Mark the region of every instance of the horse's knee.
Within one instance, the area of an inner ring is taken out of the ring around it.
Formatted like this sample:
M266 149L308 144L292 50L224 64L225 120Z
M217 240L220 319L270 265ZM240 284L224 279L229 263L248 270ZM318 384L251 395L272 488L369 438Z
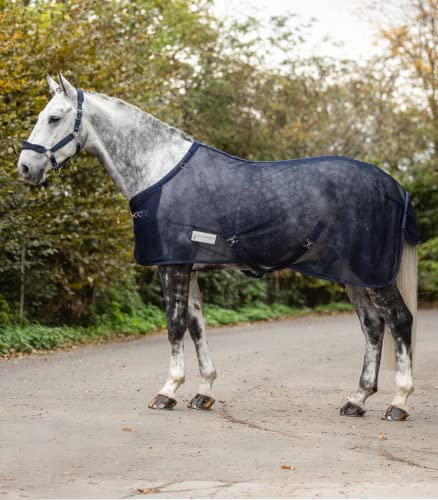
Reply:
M397 330L404 333L404 334L408 334L410 335L412 327L413 321L413 316L409 309L405 308L398 316L396 323L395 321L395 326Z
M198 342L201 338L203 334L204 327L202 322L199 317L195 316L196 315L189 314L188 323L188 329L191 337L194 343Z
M187 327L187 323L186 319L175 314L174 316L167 320L168 334L168 338L173 348L178 348L180 342L183 338Z
M362 325L367 337L369 342L374 345L379 344L383 337L384 329L384 322L382 318L374 311L368 311L370 310L364 312L362 320Z

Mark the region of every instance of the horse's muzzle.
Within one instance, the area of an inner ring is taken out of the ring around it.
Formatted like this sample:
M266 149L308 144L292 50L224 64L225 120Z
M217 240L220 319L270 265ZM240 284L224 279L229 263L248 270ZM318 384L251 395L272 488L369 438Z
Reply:
M27 165L19 163L17 170L18 170L20 176L25 183L32 185L38 185L42 183L45 179L45 168L37 169L33 169L37 171L33 171Z

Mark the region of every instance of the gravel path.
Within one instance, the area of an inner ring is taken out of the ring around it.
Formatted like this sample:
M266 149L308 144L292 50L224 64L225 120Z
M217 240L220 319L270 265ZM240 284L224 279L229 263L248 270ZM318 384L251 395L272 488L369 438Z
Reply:
M422 311L419 316L419 326L415 391L411 399L411 419L405 422L387 422L379 419L393 396L392 376L383 374L380 392L369 400L367 415L363 418L349 418L338 416L342 400L356 387L363 355L363 341L356 316L314 317L212 330L209 337L219 376L215 386L216 404L210 412L188 410L185 406L196 390L197 370L193 345L186 338L187 382L180 390L177 408L170 412L150 411L146 404L165 381L169 358L169 347L165 336L81 348L71 351L0 362L1 397L0 418L0 498L113 498L146 497L150 498L261 497L438 497L438 311Z

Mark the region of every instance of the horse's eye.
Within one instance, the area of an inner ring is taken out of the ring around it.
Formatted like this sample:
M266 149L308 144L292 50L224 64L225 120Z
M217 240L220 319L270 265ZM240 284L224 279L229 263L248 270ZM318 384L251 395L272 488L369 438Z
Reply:
M49 119L49 124L53 124L59 122L60 118L61 117L55 116L50 116Z

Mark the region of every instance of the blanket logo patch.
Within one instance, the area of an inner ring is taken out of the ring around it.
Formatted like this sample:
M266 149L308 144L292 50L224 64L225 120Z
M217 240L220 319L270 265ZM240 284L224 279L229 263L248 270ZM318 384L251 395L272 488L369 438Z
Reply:
M216 243L216 239L217 235L209 233L193 230L191 238L191 240L197 242L210 244L214 245Z

